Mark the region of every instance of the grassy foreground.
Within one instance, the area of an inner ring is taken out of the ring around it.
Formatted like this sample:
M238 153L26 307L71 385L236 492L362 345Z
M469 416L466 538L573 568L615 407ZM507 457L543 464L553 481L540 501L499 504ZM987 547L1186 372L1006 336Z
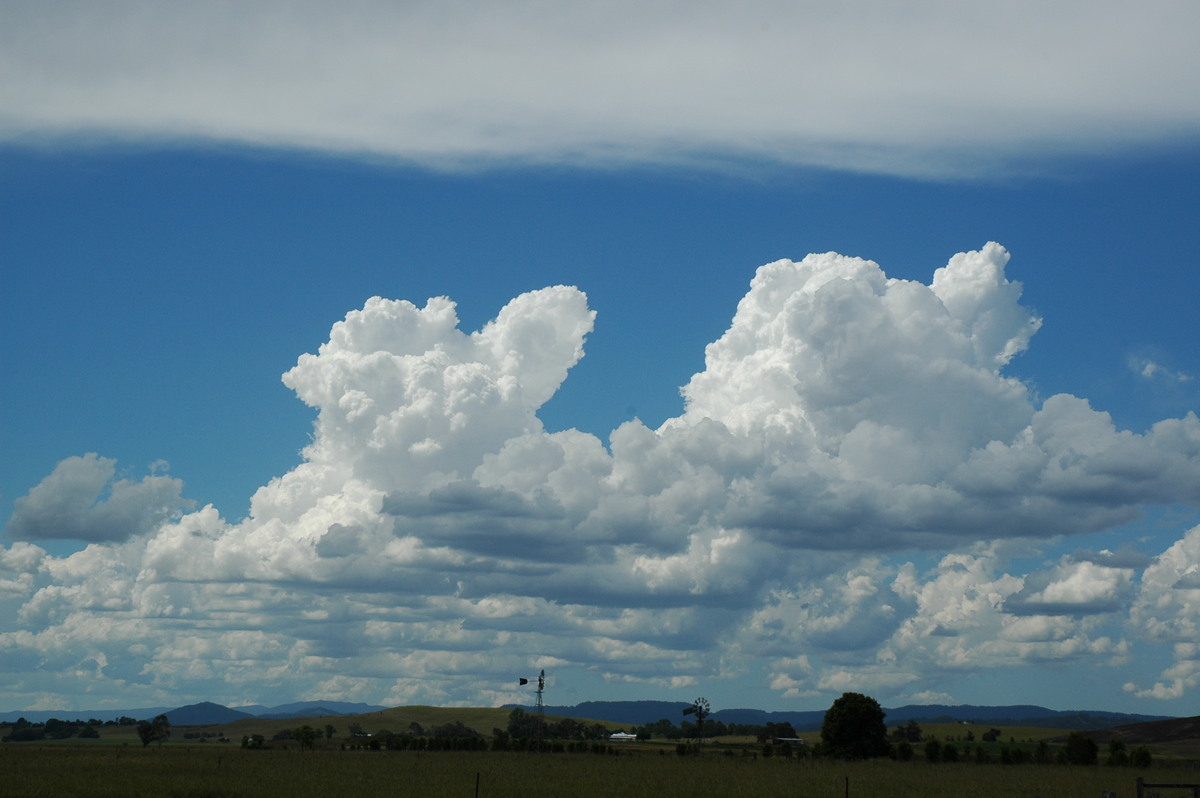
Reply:
M442 798L526 798L534 796L682 798L694 796L791 796L877 798L1095 798L1107 789L1123 797L1133 795L1138 774L1150 781L1199 781L1200 772L1175 769L1140 772L1129 768L905 763L881 760L860 763L719 756L683 757L652 752L624 752L618 755L469 752L248 751L232 746L170 744L162 747L47 745L6 745L0 748L0 793L11 798L297 798L367 797L387 794ZM1164 790L1162 798L1177 794Z

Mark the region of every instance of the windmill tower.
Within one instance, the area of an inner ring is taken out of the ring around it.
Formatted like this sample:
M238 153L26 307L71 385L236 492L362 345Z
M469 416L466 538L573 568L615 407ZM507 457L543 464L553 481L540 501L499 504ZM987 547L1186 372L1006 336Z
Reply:
M543 695L545 687L545 671L542 669L537 680L536 702L539 748L541 740L545 730L545 723L544 719L545 711L544 700ZM522 686L528 684L530 680L525 678L520 678L518 683Z
M545 709L543 696L545 687L545 674L544 669L540 671L537 683L536 698L536 708L539 720L539 725L544 726L544 719Z
M704 697L698 697L692 705L682 710L684 715L694 715L696 718L697 736L698 744L703 738L703 726L704 720L711 712L711 708L709 702Z

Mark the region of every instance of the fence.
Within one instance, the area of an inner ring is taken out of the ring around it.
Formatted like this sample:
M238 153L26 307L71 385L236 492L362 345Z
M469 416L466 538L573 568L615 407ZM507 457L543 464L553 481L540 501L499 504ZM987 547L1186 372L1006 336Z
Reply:
M1200 798L1200 784L1164 783L1153 783L1145 782L1143 777L1137 777L1137 798L1158 798L1157 789L1187 789L1191 790L1193 798ZM1146 791L1151 787L1156 791L1150 792Z

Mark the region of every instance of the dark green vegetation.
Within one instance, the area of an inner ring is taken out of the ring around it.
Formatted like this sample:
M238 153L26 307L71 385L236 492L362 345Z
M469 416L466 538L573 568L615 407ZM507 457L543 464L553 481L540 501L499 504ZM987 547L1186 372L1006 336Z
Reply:
M826 754L834 758L849 759L863 759L888 755L890 749L884 720L885 714L876 700L859 693L847 692L834 702L826 713L821 732L822 746Z
M0 726L0 770L3 795L18 798L142 798L292 798L397 794L423 796L620 796L656 798L679 796L922 796L1093 798L1105 791L1132 796L1137 776L1151 782L1200 783L1199 763L1172 755L1198 743L1172 734L1194 735L1194 718L1110 730L1101 741L1086 733L1055 729L951 723L921 725L910 721L879 733L883 719L866 696L848 693L831 706L829 736L806 731L800 744L788 723L737 729L744 734L687 739L669 718L639 727L547 715L544 728L536 715L523 710L404 707L359 715L282 719L249 718L215 726L169 728L144 746L142 733L155 730L155 721L102 724L62 722ZM613 742L607 734L618 728L639 733L637 741ZM868 748L838 747L855 734L866 735Z
M667 750L622 751L618 754L568 754L330 750L301 751L297 746L253 751L230 745L190 745L173 741L163 746L6 745L0 748L0 770L4 775L4 795L14 798L170 798L327 798L331 796L416 795L429 798L473 796L478 782L480 798L543 796L680 798L694 796L851 796L1007 798L1036 795L1059 798L1094 798L1104 790L1131 795L1136 777L1175 782L1199 775L1196 771L1069 766L944 764L933 766L920 761L905 763L882 759L854 762L705 753L699 756L678 756Z

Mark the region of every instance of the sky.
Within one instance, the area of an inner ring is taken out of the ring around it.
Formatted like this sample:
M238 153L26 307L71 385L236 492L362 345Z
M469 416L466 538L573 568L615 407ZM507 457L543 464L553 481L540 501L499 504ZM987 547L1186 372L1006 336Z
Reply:
M516 679L547 671L546 703L706 697L714 708L824 709L844 691L866 692L888 707L916 703L1017 704L1183 716L1200 712L1200 278L1200 53L1191 41L1200 13L1194 2L1090 2L588 3L0 3L0 709L95 709L214 702L232 706L326 699L374 703L490 706L534 700Z

